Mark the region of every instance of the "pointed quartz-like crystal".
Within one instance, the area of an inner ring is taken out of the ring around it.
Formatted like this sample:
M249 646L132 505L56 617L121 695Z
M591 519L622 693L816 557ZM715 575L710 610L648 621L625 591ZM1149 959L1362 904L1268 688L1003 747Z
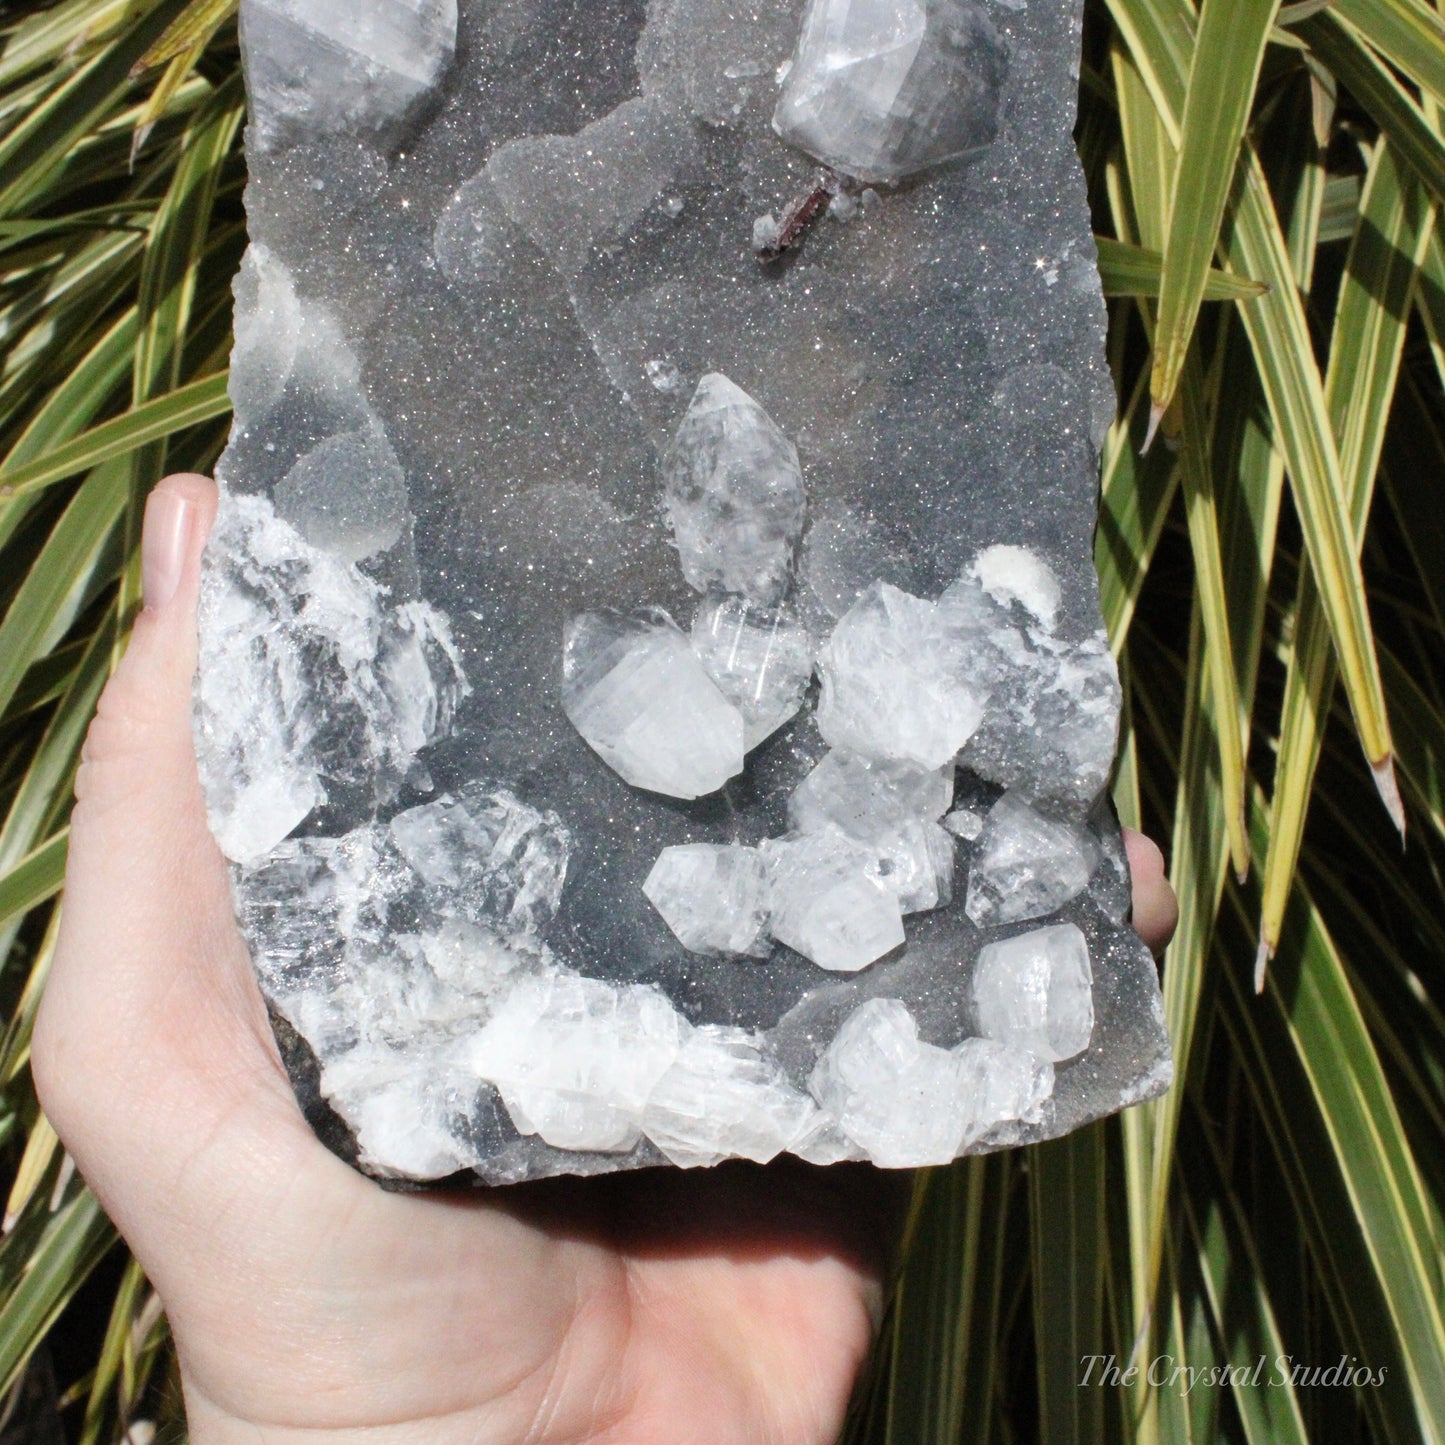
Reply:
M989 146L996 136L1001 87L1008 73L1007 44L978 0L812 0L772 124L783 139L843 173L864 181L891 181Z
M796 449L760 404L727 377L716 371L703 376L665 461L665 500L685 578L698 592L713 587L768 605L781 599L790 585L796 550L806 517L806 495Z
M241 9L241 33L251 107L252 133L263 150L283 141L332 134L364 134L388 144L409 117L441 83L454 57L457 29L457 0L246 0Z
M1086 939L1077 925L1066 923L1040 929L985 946L979 956L972 987L979 1030L985 1037L1019 1047L1047 1060L1059 1061L1071 1058L1087 1048L1093 1031L1092 970Z
M563 705L569 719L592 748L628 783L669 796L690 800L716 791L744 768L744 720L708 676L682 632L664 612L653 611L633 617L613 612L584 614L568 622L564 643Z

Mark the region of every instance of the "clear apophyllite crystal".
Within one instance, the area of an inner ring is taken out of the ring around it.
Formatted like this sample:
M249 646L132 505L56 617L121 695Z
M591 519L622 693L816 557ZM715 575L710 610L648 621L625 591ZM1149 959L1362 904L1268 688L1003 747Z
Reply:
M990 812L983 827L969 875L966 912L980 928L1049 916L1084 891L1101 858L1098 845L1086 831L1047 818L1012 793L1006 793Z
M668 848L659 856L642 890L686 949L699 954L737 955L754 954L767 955L766 931L769 909L767 874L758 851L733 845L692 844Z
M672 797L693 799L714 792L744 769L744 725L741 713L723 696L676 625L662 612L633 617L612 613L587 614L569 621L564 643L562 696L567 715L587 742L627 783Z
M1091 569L1099 442L1113 411L1087 205L1070 134L1080 0L907 0L545 7L505 1L398 0L241 0L250 100L249 250L236 284L235 421L205 578L196 739L215 833L234 865L237 907L302 1105L330 1144L371 1174L426 1182L464 1171L489 1182L778 1155L911 1166L1059 1134L1164 1088L1170 1068L1154 965L1127 926L1128 870L1105 796L1121 701ZM781 254L761 264L751 245L760 215Z
M1054 1087L1053 1067L1023 1049L982 1039L970 1039L950 1050L920 1041L915 1020L899 1000L875 999L861 1006L844 1024L813 1072L809 1088L844 1136L862 1152L884 1166L940 1164L950 1162L966 1144L977 1141L1002 1124L1038 1118Z
M979 957L973 988L978 1025L984 1037L1018 1046L1046 1059L1058 1061L1072 1058L1087 1048L1093 1031L1092 972L1087 941L1077 925L1065 923L1032 931L986 945Z
M896 893L904 914L933 909L950 900L954 870L954 842L936 821L946 810L952 795L952 770L926 771L871 762L853 755L834 752L825 757L794 792L789 803L789 822L799 834L836 829L868 849L873 856L872 874Z
M764 605L779 601L787 590L806 515L806 494L796 449L757 401L720 372L703 376L675 437L665 463L665 501L684 575L699 592L715 586Z
M746 750L750 751L790 720L801 708L813 670L813 642L791 605L763 606L734 595L710 594L700 605L691 629L692 644L710 677L744 717Z
M985 5L972 0L812 0L772 123L784 139L850 176L866 181L894 181L933 165L981 150L995 140L1001 88L1008 71L1008 46Z
M989 693L986 684L975 675L972 657L938 605L881 582L869 590L840 621L819 656L818 668L822 683L817 725L828 743L874 760L902 764L925 770L942 768L957 755L981 722Z
M281 142L337 133L364 135L381 141L394 138L410 115L433 93L452 62L457 32L457 0L249 0L242 13L242 36L256 144L267 149Z
M901 902L896 891L878 874L876 853L836 829L825 829L763 844L763 854L769 873L772 936L822 968L838 972L858 972L904 943Z

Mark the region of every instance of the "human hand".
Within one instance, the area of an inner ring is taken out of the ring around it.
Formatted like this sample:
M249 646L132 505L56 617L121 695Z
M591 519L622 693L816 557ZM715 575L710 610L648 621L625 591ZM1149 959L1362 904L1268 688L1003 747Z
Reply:
M232 912L226 865L207 828L190 732L200 555L216 506L214 486L196 476L162 482L148 505L143 552L146 608L91 729L78 782L62 930L34 1039L31 1067L47 1114L164 1300L176 1339L194 1445L264 1442L466 1445L820 1445L835 1439L881 1303L881 1260L900 1177L857 1166L735 1165L451 1194L387 1193L334 1157L316 1139L296 1107ZM1140 930L1156 949L1173 923L1158 850L1136 835L1128 839Z

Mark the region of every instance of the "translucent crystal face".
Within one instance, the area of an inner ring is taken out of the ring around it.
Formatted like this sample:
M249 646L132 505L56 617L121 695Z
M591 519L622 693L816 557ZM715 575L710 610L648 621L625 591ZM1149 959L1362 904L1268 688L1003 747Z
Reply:
M1112 410L1087 204L1071 139L1079 0L786 0L761 8L714 0L588 6L532 0L241 0L251 110L248 253L236 282L235 417L203 596L196 743L216 835L233 864L238 912L300 1096L334 1143L372 1174L424 1181L464 1172L489 1182L779 1155L910 1167L1056 1135L1164 1088L1170 1070L1154 965L1127 927L1128 867L1105 798L1121 700L1091 568L1099 444Z
M1087 1048L1093 1031L1092 971L1087 939L1076 925L1066 923L1033 931L986 945L980 955L974 981L974 1000L980 1031L985 1037L1025 1049L1041 1058L1057 1061L1073 1058Z
M283 140L345 129L379 136L396 135L411 112L434 91L451 63L455 47L458 16L456 0L246 0L242 32L253 123L258 144L268 147Z
M742 714L724 697L676 625L664 614L631 619L613 614L592 614L570 621L564 641L563 704L570 720L595 751L624 779L635 786L672 797L691 799L715 792L744 769L745 726Z
M811 0L797 49L772 122L782 138L843 173L864 181L894 181L926 168L983 149L995 140L1001 87L1008 70L1008 46L983 5L971 0Z
M686 581L702 592L713 585L761 605L778 601L789 588L794 557L806 517L806 496L796 448L752 397L720 372L702 377L665 464L665 500Z

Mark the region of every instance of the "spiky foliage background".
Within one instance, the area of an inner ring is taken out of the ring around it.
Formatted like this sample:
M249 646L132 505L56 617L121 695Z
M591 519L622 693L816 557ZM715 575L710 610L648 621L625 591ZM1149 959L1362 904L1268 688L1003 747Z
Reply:
M1110 355L1123 404L1105 456L1097 565L1128 702L1118 808L1167 845L1184 918L1162 973L1181 1081L1166 1099L1064 1140L919 1176L904 1273L848 1434L858 1445L1009 1441L1437 1442L1445 1439L1445 1127L1445 242L1445 22L1427 0L1089 0L1078 125L1112 309ZM71 783L85 726L137 605L136 525L145 491L165 470L211 463L224 439L231 277L243 248L241 110L232 0L66 0L0 5L0 1084L0 1153L10 1188L0 1252L0 1440L109 1442L178 1425L162 1311L38 1112L27 1070L29 1029L54 943ZM1330 1384L1318 1374L1341 1359L1384 1383Z

